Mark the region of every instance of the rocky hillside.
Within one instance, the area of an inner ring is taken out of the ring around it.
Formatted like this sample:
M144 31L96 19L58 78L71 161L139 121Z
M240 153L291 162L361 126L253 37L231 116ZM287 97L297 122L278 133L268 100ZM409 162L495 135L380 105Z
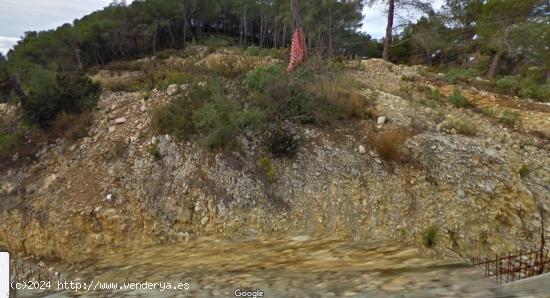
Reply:
M364 84L362 94L374 102L368 117L353 124L329 128L289 123L284 124L295 134L300 145L295 158L275 158L267 156L256 134L239 135L237 149L209 151L193 140L182 142L169 135L156 135L151 127L151 114L176 96L187 91L188 85L171 85L167 89L148 92L105 92L102 96L87 137L74 142L61 139L45 146L30 160L0 171L0 243L16 253L33 256L52 264L77 264L94 262L107 254L148 245L194 239L209 235L232 239L252 239L302 234L333 237L341 239L398 241L420 249L424 254L457 261L534 247L540 243L541 213L550 203L550 106L489 93L472 87L447 85L436 75L426 75L421 68L392 65L381 60L374 59L348 64L347 71ZM374 145L376 137L399 128L410 131L398 161L387 160ZM451 99L455 92L469 100L468 107L456 107ZM130 74L117 75L105 70L102 80L126 79ZM226 54L205 54L204 62L223 60Z

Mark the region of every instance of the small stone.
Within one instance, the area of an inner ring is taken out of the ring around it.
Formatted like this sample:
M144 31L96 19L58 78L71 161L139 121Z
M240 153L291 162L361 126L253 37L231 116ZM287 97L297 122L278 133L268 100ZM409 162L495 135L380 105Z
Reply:
M109 133L112 133L116 131L116 127L114 126L112 126L108 128Z
M122 124L126 122L128 120L124 117L120 117L120 118L115 119L115 124Z
M364 146L363 145L359 145L359 148L358 149L360 154L366 154L367 152Z
M483 188L484 188L484 191L491 194L493 193L496 187L494 183L491 181L486 181Z
M112 201L113 199L113 194L108 194L105 199L105 201Z
M380 159L376 158L374 159L376 163L381 164L383 163Z
M171 96L175 94L179 91L179 86L174 84L173 84L169 86L168 87L166 92L168 96Z
M205 217L202 218L201 223L202 225L206 225L208 223L209 219L206 215Z
M44 179L44 187L45 189L49 187L57 178L57 175L55 174L53 174L49 176Z
M1 188L3 193L8 194L10 194L14 192L16 188L12 183L7 182L3 184Z
M298 242L303 242L308 241L311 237L307 235L299 235L301 236L296 236L291 238L291 240Z
M4 103L3 103L1 104L0 105L0 113L4 113L8 111L8 105Z
M219 215L223 217L224 216L227 214L227 210L224 204L223 203L219 203L217 206L218 211Z
M465 198L465 194L464 190L460 189L458 189L456 193L459 198L463 199Z
M381 116L379 118L378 116L377 123L379 125L385 124L387 119L385 118L387 117Z
M75 151L77 148L77 144L73 144L69 149L71 152Z
M141 112L146 112L147 110L147 109L146 105L142 105L140 109Z

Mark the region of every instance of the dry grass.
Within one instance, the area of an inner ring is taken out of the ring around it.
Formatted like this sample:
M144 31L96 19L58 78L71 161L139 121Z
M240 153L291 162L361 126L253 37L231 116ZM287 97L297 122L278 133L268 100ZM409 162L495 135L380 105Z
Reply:
M475 125L470 121L468 121L461 119L453 119L449 121L444 125L445 128L451 130L455 130L457 133L468 136L473 136L477 135L477 129Z
M74 114L63 113L59 114L52 124L49 133L54 137L62 137L72 141L76 140L85 136L88 134L88 130L92 123L93 119L93 115L89 111L78 115Z
M329 104L340 109L341 116L340 117L344 119L363 119L365 116L367 108L367 104L364 96L356 92L347 90L343 90L339 88L330 87L330 88L326 90L326 97Z
M394 128L375 134L370 137L372 146L383 160L387 162L400 162L405 160L406 155L403 149L403 146L407 139L412 136L413 133L409 130L404 128Z
M315 95L323 100L317 104L322 108L324 114L331 115L330 117L336 119L341 120L364 119L367 114L368 103L368 99L359 92L361 84L350 77L344 76L335 79L331 79L327 81L321 81L315 82L307 87L308 93Z

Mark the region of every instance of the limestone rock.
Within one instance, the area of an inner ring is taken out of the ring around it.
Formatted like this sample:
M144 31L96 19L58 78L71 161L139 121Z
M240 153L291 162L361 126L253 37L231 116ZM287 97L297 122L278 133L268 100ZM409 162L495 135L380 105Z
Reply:
M175 95L178 91L179 93L179 86L174 84L173 84L169 86L168 87L166 92L168 96L170 96Z

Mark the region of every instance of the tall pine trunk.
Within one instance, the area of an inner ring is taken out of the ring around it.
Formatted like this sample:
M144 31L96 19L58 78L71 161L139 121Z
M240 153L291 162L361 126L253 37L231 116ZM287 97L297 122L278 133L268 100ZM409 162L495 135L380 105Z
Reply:
M502 53L504 52L499 50L495 55L493 58L491 65L488 72L488 77L489 79L493 79L498 71L498 67L499 69L501 59L504 53Z
M389 4L387 20L387 24L386 33L383 52L382 58L387 61L389 61L389 50L392 44L392 40L393 26L395 10L395 0L388 0Z

